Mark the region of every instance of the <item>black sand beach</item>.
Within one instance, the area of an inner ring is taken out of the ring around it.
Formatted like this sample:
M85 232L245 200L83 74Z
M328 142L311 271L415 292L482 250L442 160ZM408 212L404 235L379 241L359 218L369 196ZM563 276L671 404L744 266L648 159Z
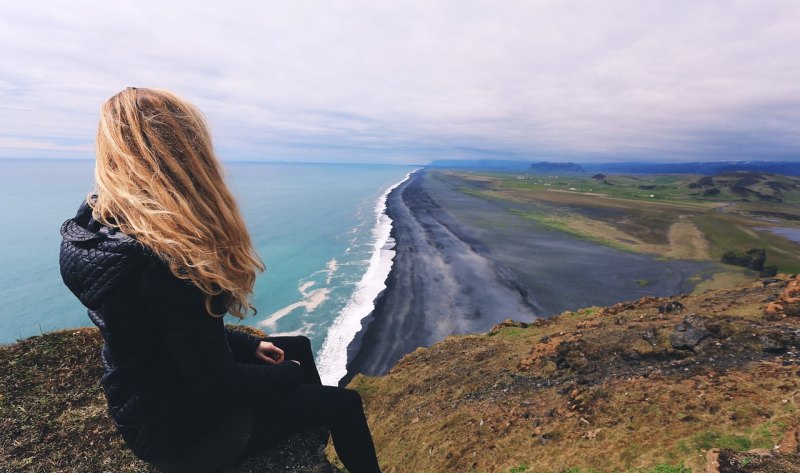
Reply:
M488 331L494 324L506 319L527 321L593 305L607 305L648 295L665 296L691 291L690 276L710 269L710 264L693 261L660 261L652 257L621 251L576 238L563 232L554 231L510 211L509 204L485 200L459 191L456 187L464 184L436 171L421 170L388 196L387 212L393 223L392 235L396 242L394 264L387 281L387 288L377 301L375 310L363 323L364 327L349 348L348 374L341 382L345 384L358 372L370 375L383 375L404 355L421 346L429 346L450 335ZM644 288L639 282L647 280Z

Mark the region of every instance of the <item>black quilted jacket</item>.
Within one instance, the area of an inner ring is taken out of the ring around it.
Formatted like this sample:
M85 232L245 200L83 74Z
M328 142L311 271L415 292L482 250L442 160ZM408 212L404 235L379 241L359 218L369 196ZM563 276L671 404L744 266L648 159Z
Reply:
M254 337L224 328L222 318L207 316L202 292L194 285L171 274L167 266L142 244L115 228L101 225L92 218L91 209L84 200L74 218L65 221L61 228L60 270L64 283L87 308L89 317L100 329L105 342L101 353L105 371L101 381L112 417L124 440L137 456L147 461L160 461L191 445L192 441L215 427L230 406L247 403L299 384L302 377L302 369L292 362L272 366L257 363L254 356L259 340Z

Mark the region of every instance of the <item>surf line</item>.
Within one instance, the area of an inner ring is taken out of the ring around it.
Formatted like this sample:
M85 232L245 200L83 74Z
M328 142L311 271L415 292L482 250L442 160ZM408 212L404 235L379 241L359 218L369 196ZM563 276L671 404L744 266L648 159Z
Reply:
M372 229L373 249L368 267L347 303L330 327L317 358L317 363L323 384L335 386L347 373L347 348L361 328L361 321L373 311L377 297L386 289L386 281L393 264L395 240L391 237L392 221L386 213L388 195L411 177L418 169L408 173L403 179L387 188L378 201L375 207L376 222Z
M301 285L298 289L303 298L299 301L289 305L271 314L264 320L256 324L261 327L269 327L274 328L276 323L282 318L299 308L303 308L307 312L312 312L326 300L331 291L329 288L321 288L310 290L316 284L313 280Z

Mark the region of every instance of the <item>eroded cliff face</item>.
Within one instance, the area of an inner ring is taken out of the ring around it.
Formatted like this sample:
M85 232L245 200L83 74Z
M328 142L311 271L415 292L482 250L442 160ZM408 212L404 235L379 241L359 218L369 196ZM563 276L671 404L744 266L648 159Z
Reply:
M488 334L453 337L405 356L385 377L356 377L350 385L362 393L382 464L388 472L510 471L556 472L589 470L612 471L681 464L698 472L705 468L707 451L718 446L735 450L772 449L800 419L800 318L794 306L800 301L800 277L780 276L729 289L673 298L648 298L603 308L589 308L528 325L509 321L498 325ZM723 471L771 471L752 459L723 465ZM774 457L785 468L800 468L797 455ZM796 448L784 443L785 452ZM747 469L758 463L761 469Z

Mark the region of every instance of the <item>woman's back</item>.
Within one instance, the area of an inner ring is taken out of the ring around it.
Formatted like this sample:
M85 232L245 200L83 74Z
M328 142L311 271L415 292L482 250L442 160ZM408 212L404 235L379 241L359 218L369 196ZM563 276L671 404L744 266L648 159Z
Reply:
M160 461L193 444L197 439L218 427L230 409L226 402L233 398L212 385L202 389L194 389L214 372L214 366L234 362L237 358L244 362L256 362L251 355L260 341L243 333L224 330L221 318L202 317L204 302L202 290L170 274L168 267L144 246L122 232L102 225L91 218L91 208L84 201L75 217L63 223L60 259L62 276L66 284L88 309L89 316L100 329L105 342L102 353L105 373L101 381L113 419L127 444L140 458L150 461ZM197 360L194 379L179 367L173 352L177 347L193 345L221 333L225 343L216 343L218 352L210 356L202 355L212 347L201 347L191 355ZM296 384L301 378L298 366L289 363L282 370L294 372L285 377L288 385ZM234 457L244 449L248 435L238 435L239 445L229 445ZM168 299L171 307L178 307L172 314L164 314L164 299ZM242 433L250 430L250 424L237 427ZM227 429L219 438L237 434ZM246 376L238 383L249 383L255 381ZM192 319L180 318L181 313L191 314Z
M359 395L351 390L321 385L308 338L300 336L261 339L225 328L222 317L227 313L241 318L254 308L250 301L256 274L264 270L235 201L222 178L223 169L212 149L210 136L200 111L176 95L164 90L128 88L109 99L102 108L96 146L95 191L80 207L76 216L62 224L61 271L64 282L89 310L89 316L103 332L104 344L102 355L105 371L101 381L115 424L133 453L167 471L211 471L232 461L244 451L251 453L287 436L313 426L328 426L342 460L352 473L380 471Z

